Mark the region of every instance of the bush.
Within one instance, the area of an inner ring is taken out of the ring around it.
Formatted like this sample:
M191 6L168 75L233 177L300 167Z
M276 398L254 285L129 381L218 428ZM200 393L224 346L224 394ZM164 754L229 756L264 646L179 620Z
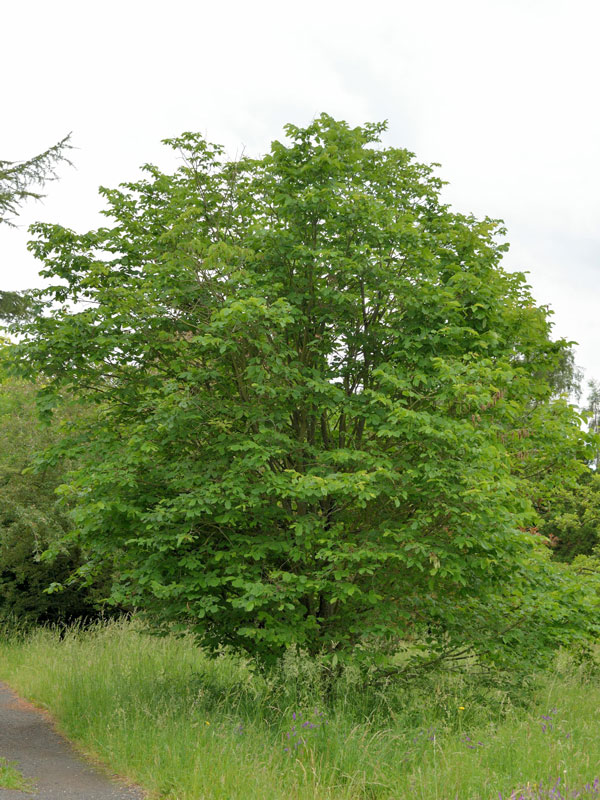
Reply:
M31 470L32 462L39 452L53 443L59 434L61 416L46 425L39 421L35 400L37 386L14 379L5 379L0 385L0 615L33 622L71 621L76 618L96 616L100 594L98 585L93 589L68 584L70 577L84 562L78 545L61 545L54 559L44 559L43 554L49 546L67 538L72 528L68 508L58 502L56 489L65 479L68 464L47 465L39 471ZM76 412L72 408L62 410L62 420ZM63 585L62 590L49 593L48 588L52 585Z

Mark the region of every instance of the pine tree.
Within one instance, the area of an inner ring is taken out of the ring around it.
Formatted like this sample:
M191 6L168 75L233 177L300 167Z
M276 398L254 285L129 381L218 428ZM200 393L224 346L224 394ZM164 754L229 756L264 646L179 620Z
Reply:
M47 150L25 161L12 161L0 160L0 224L14 226L13 217L17 215L23 203L29 199L40 199L44 196L40 191L47 182L57 178L56 167L63 161L70 163L66 157L66 152L70 147L70 135L68 135ZM30 304L27 295L19 292L0 291L0 320L10 320L26 316Z

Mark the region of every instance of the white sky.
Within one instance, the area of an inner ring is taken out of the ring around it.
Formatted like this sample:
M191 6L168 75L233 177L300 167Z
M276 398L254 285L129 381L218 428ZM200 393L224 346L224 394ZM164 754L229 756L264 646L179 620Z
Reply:
M600 4L595 0L402 0L355 3L350 0L305 0L291 4L282 0L156 1L152 0L17 0L4 3L0 12L2 88L0 138L0 158L14 160L33 156L72 130L75 169L62 168L60 182L49 185L45 202L27 206L17 231L0 226L0 288L19 289L39 284L37 263L25 249L28 223L40 218L80 230L97 226L102 205L96 188L136 178L138 165L150 161L169 168L171 160L160 139L196 129L234 154L242 149L257 155L265 151L287 121L304 126L321 110L354 124L389 119L386 144L410 148L421 162L442 162L441 177L451 182L445 197L457 210L505 219L511 248L504 264L511 269L528 270L537 301L553 307L556 334L578 341L577 356L588 377L600 378L600 326L598 277L600 273Z

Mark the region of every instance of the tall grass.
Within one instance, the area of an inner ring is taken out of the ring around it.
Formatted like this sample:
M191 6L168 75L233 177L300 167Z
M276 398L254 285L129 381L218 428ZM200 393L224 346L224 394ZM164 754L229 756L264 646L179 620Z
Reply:
M439 676L430 686L409 692L392 684L386 688L364 687L359 673L346 669L324 702L319 672L309 658L291 650L274 671L262 674L252 662L226 653L212 660L189 638L151 638L135 622L110 622L85 630L37 630L22 636L6 635L0 645L0 677L28 698L50 710L67 736L118 772L146 787L152 797L182 800L392 800L480 800L508 798L514 789L560 778L571 787L580 788L600 773L600 686L580 672L570 671L541 678L529 707L514 706L502 691L479 693L466 680Z

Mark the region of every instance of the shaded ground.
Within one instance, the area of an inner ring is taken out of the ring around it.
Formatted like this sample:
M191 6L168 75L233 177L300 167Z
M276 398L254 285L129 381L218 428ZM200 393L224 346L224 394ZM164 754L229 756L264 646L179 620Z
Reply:
M23 775L33 781L36 791L32 794L0 788L0 800L35 798L35 800L141 800L144 796L140 790L122 785L101 772L82 758L67 741L57 734L44 714L15 695L9 687L0 682L0 757L16 762L16 766Z

